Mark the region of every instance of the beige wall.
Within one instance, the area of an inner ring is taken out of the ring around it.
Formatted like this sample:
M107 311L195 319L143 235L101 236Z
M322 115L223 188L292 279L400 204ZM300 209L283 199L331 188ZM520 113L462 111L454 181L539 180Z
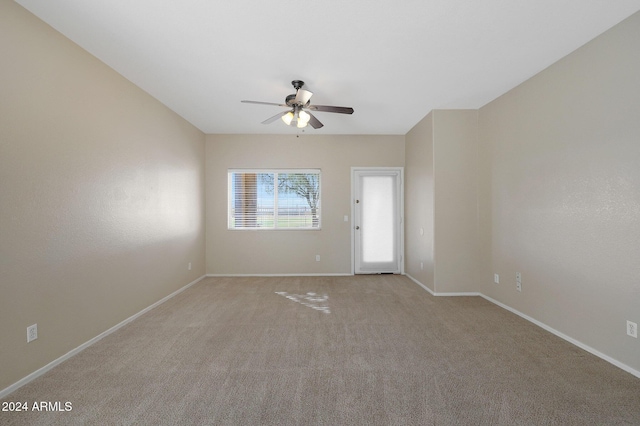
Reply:
M207 187L207 274L351 274L351 188L350 179L351 167L361 166L376 167L405 166L404 136L337 136L251 135L208 135L206 151ZM278 231L270 230L248 231L227 230L227 171L231 168L318 168L322 170L321 204L322 208L322 229L318 231ZM316 263L315 255L320 255L321 261ZM344 215L349 216L349 222L344 222Z
M406 186L405 190L407 274L438 294L476 292L479 260L477 179L478 175L477 110L434 110L419 122L406 136Z
M480 110L480 140L491 164L490 185L491 234L483 238L483 247L491 251L493 272L500 274L500 284L493 284L492 276L484 276L480 288L483 293L635 369L640 372L640 339L626 337L626 319L640 324L640 51L640 12ZM515 271L522 272L522 293L515 290Z
M205 273L204 238L204 135L118 74L9 0L0 2L0 290L0 390L8 386L199 277ZM37 322L39 339L26 344L26 327ZM187 263L192 262L192 271L187 270Z
M408 132L405 138L406 147L405 180L405 273L410 276L434 292L434 181L433 134L433 111L425 117Z
M478 155L477 132L477 120L478 114L476 110L434 110L433 115L433 130L435 190L434 195L434 216L435 230L434 234L435 276L434 292L439 293L477 292L476 279L478 268L478 225L477 192L476 184L478 173L477 165Z

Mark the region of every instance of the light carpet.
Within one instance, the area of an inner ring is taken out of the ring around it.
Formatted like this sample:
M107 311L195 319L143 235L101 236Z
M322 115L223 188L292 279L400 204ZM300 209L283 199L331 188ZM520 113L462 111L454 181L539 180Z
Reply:
M207 278L7 396L3 401L50 402L71 403L71 411L0 412L1 425L160 425L164 424L269 425L586 425L640 424L640 379L576 347L480 297L433 297L406 277L394 275L342 277L293 277Z

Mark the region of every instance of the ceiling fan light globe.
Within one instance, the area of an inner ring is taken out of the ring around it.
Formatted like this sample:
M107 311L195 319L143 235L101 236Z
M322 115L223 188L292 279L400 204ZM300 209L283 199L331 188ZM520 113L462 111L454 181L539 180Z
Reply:
M302 122L303 124L302 128L303 127L307 125L310 119L310 115L304 111L301 110L300 112L299 110L298 123Z
M294 116L293 112L288 112L288 113L282 116L282 121L286 124L290 126Z
M297 126L298 128L302 128L306 127L308 123L301 120L298 120L297 122Z

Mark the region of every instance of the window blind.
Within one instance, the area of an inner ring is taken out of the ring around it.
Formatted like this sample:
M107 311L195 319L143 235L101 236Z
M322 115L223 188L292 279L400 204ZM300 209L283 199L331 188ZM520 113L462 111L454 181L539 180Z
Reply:
M228 170L229 189L228 229L320 229L320 170L312 169L310 170Z

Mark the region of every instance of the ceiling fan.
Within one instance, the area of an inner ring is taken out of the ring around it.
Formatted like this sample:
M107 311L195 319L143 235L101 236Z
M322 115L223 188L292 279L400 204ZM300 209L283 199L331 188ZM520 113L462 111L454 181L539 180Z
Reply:
M290 126L295 123L298 128L303 128L310 124L315 130L324 126L310 111L315 111L348 114L353 114L354 109L349 107L330 106L322 105L310 105L310 99L313 93L302 88L304 86L304 82L300 80L295 80L291 82L297 93L286 96L284 104L266 102L243 100L240 102L267 105L271 105L291 108L290 110L279 113L262 122L262 124L269 124L281 118L284 123Z

